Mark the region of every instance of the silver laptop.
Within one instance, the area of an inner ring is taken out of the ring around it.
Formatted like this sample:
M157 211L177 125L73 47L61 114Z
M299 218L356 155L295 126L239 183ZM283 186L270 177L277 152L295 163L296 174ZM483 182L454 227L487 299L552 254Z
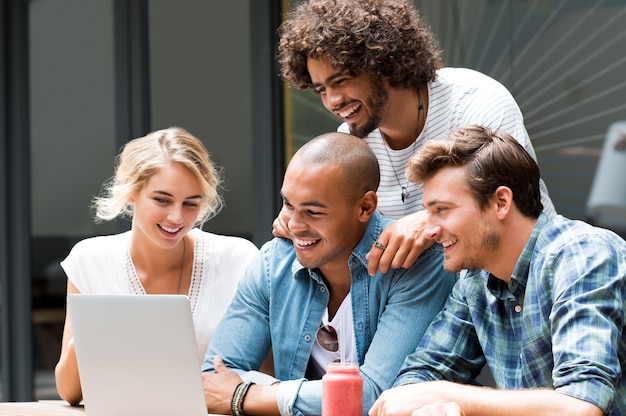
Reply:
M174 415L207 416L202 386L201 374L190 307L188 297L181 295L81 295L68 295L67 301L70 314L86 416L93 416L170 416Z

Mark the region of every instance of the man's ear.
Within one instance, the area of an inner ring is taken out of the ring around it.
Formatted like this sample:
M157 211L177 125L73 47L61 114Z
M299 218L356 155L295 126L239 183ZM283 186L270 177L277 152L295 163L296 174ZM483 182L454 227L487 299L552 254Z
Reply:
M361 198L359 204L359 214L361 222L367 222L376 210L377 208L378 199L377 194L373 191L367 191Z
M513 192L509 187L505 186L499 186L496 190L491 198L490 204L494 204L496 210L496 214L499 219L502 219L506 217L512 208L514 204L513 197Z

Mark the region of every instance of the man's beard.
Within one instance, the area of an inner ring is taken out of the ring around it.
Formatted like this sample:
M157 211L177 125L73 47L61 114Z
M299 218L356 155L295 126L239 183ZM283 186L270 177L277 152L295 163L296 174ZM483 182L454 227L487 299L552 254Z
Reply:
M355 124L349 124L350 133L356 137L363 138L368 135L379 126L386 108L388 100L388 92L381 83L375 83L373 93L366 103L371 112L371 117L366 120L365 124L359 127Z
M487 230L480 241L478 249L471 253L469 253L453 266L444 257L444 268L452 273L456 273L463 269L485 269L486 266L484 258L484 254L478 256L476 252L482 253L487 252L494 253L500 246L501 239L498 234Z

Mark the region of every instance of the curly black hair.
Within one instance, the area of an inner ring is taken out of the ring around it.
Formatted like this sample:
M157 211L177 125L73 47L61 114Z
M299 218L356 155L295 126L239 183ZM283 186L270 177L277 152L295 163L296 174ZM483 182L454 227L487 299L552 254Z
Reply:
M293 8L279 28L280 39L278 44L277 57L282 79L300 89L311 88L312 82L306 66L307 58L318 59L328 56L332 66L355 76L365 72L375 79L385 78L391 87L417 90L421 84L433 80L437 69L443 66L440 49L432 33L424 26L414 5L408 0L307 0Z

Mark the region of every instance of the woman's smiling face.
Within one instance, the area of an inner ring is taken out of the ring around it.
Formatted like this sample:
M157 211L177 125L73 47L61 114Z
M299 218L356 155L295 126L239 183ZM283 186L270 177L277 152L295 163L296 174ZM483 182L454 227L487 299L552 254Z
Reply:
M147 181L145 185L129 202L133 203L133 229L140 232L154 244L162 248L174 248L194 225L198 217L202 200L202 189L198 180L191 171L179 163L174 162L161 168Z

